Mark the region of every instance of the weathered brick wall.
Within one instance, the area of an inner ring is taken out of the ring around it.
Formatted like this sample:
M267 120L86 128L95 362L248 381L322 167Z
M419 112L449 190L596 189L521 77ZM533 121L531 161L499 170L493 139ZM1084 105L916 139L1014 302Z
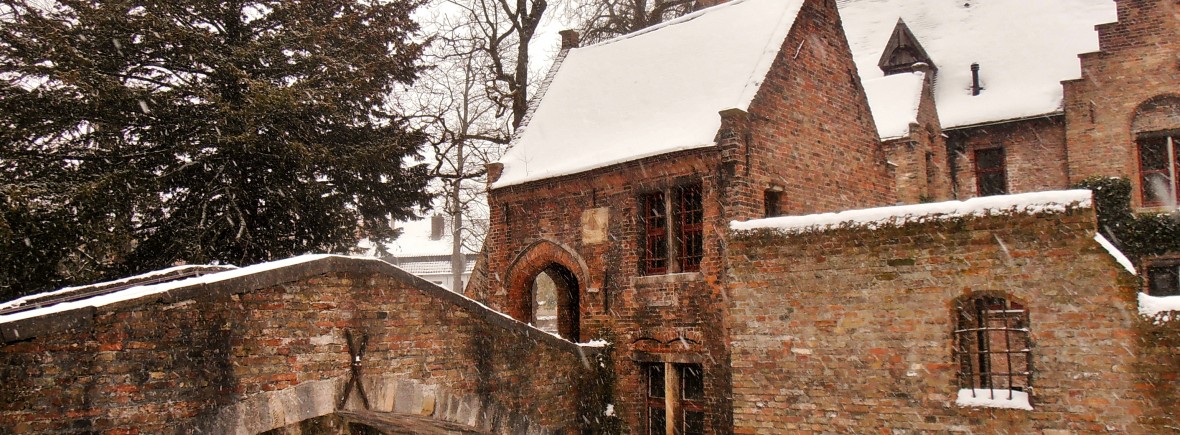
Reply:
M955 172L957 199L968 199L978 196L978 186L975 171L975 151L981 149L1004 148L1007 187L1010 194L1065 189L1070 186L1067 170L1064 120L1060 115L947 131L948 141L955 153L952 157Z
M731 240L729 253L734 409L736 433L880 432L1069 433L1159 433L1176 426L1174 379L1178 362L1175 329L1151 327L1136 312L1136 282L1093 240L1095 219L1092 209L1073 209L1065 213L984 217L873 230L850 228L790 235L765 232L742 233ZM1028 306L1035 369L1032 396L1034 411L959 408L955 403L958 365L952 355L954 322L953 301L972 292L997 292Z
M718 229L724 227L721 188L730 179L718 170L720 160L718 148L709 148L664 155L571 176L497 189L489 195L492 217L487 242L488 287L473 293L491 306L509 312L520 305L521 289L512 290L510 280L530 282L536 275L517 277L522 266L556 262L573 271L579 280L581 340L608 337L615 345L614 411L628 428L642 427L642 391L635 352L701 355L706 373L706 390L712 410L728 410L724 342L719 320L719 292L713 283L718 275L722 245ZM700 272L639 277L642 226L639 202L641 194L699 181L703 190L705 253ZM599 242L583 238L582 213L606 207L605 239ZM728 412L709 412L710 425L723 433L728 426Z
M475 297L503 311L526 317L520 308L533 272L522 278L519 272L550 260L572 270L580 283L580 340L609 336L615 344L614 406L625 428L643 428L643 390L639 370L642 360L653 355L668 360L700 362L705 372L706 424L719 434L730 431L729 375L724 312L720 288L724 229L730 220L763 216L765 190L773 186L784 190L783 212L794 214L894 203L893 185L833 1L809 0L804 6L749 111L724 111L716 147L672 153L582 173L495 189L488 194L492 217L487 240L487 279L485 288L471 288ZM639 200L642 194L700 181L704 200L704 257L699 272L640 277L641 227ZM583 213L606 208L605 239L589 242L583 236Z
M1098 25L1100 51L1081 55L1082 78L1064 82L1066 119L1069 163L1069 181L1073 183L1092 176L1127 176L1135 185L1134 205L1140 205L1137 151L1131 126L1137 107L1154 97L1180 95L1180 18L1180 5L1174 0L1117 0L1119 22ZM1175 124L1170 129L1180 128L1180 124Z
M772 186L784 189L782 211L789 216L892 204L896 202L893 175L888 167L834 1L830 0L809 0L803 5L790 32L749 110L750 118L746 125L750 140L744 141L743 129L735 127L738 143L732 147L727 161L738 175L726 197L750 199L730 203L726 211L730 219L744 220L763 216L762 191Z
M53 331L53 315L37 337L0 346L0 429L0 433L165 433L186 427L199 432L225 433L226 408L266 394L326 382L333 406L349 373L349 356L344 330L368 335L368 350L363 359L370 400L395 408L406 408L394 389L380 387L379 378L432 386L439 392L430 399L436 418L462 397L501 421L485 424L503 433L518 433L530 423L551 428L578 427L579 386L593 376L574 346L512 322L388 265L370 261L329 259L202 287L172 291L158 299L100 307L90 320L71 330ZM286 414L297 415L306 404L293 403L294 409L269 408L270 414L238 416L256 430L285 426ZM359 397L352 397L350 407L359 405Z

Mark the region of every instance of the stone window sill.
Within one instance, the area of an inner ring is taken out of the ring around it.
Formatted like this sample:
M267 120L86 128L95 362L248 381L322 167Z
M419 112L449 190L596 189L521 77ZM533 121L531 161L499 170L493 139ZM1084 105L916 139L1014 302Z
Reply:
M631 278L631 286L638 286L681 283L702 281L700 272L689 272L687 273L676 273L657 275L640 276Z

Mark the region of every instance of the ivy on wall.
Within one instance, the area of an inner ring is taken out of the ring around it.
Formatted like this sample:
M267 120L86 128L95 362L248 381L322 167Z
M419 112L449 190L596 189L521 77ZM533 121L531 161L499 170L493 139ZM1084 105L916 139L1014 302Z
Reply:
M1092 177L1078 183L1073 187L1092 190L1097 215L1099 231L1128 257L1140 262L1143 258L1171 253L1180 253L1180 211L1168 213L1148 213L1136 214L1131 207L1132 184L1127 178Z

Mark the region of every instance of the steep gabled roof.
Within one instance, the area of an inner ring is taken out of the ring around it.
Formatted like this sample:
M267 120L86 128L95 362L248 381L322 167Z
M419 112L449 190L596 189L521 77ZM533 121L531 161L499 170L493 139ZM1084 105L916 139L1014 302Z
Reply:
M878 64L900 18L938 67L934 92L941 123L944 128L950 128L1061 112L1063 95L1061 81L1080 77L1079 54L1098 50L1096 24L1115 21L1115 1L1106 0L839 0L839 9L859 73L865 81L881 77L883 73ZM971 96L971 63L979 63L983 91L977 96Z
M714 145L714 137L720 126L719 111L735 108L747 110L789 32L804 0L735 0L646 30L587 47L570 50L530 120L500 162L505 166L494 188L580 172L660 154Z
M903 73L863 81L863 85L866 95L880 138L886 140L898 138L909 134L909 128L911 123L917 122L922 96L925 74L921 72Z

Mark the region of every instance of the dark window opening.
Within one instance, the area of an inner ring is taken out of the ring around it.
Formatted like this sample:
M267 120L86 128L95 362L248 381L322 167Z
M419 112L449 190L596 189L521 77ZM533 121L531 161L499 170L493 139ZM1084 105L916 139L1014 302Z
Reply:
M1008 193L1006 179L1005 154L1003 148L993 148L989 149L975 150L975 162L978 193L980 196L1003 195Z
M681 388L681 400L680 404L682 411L682 434L687 435L704 435L705 427L704 381L703 372L701 366L696 364L682 364L677 366L680 372Z
M676 204L678 221L679 263L681 272L689 272L699 270L701 260L703 256L703 203L700 185L689 185L677 189L677 199Z
M961 301L957 307L958 314L954 351L960 367L958 378L960 387L964 389L990 390L1028 391L1032 381L1031 358L1031 344L1028 327L1028 312L1023 306L1000 297L979 296ZM997 398L1011 399L1013 395L1004 396L996 394Z
M1177 144L1179 136L1162 136L1156 137L1142 138L1138 140L1141 190L1143 205L1150 206L1175 205L1180 185L1177 175L1180 150Z
M665 197L663 192L654 192L643 196L642 201L645 231L644 253L642 263L642 269L645 274L657 274L666 272L668 256L667 247L667 221L665 207Z
M1159 264L1159 263L1148 266L1147 271L1148 294L1154 296L1175 296L1180 295L1180 259L1173 262Z
M702 367L698 364L654 363L641 365L646 389L646 425L648 434L668 434L670 427L676 435L697 435L706 433L706 412L704 379Z
M675 188L668 192L661 191L645 194L640 199L642 211L643 238L640 265L641 273L646 275L698 271L703 258L704 248L703 224L704 219L703 197L700 183Z
M659 434L665 434L667 423L666 417L665 384L665 368L663 364L653 364L644 366L644 371L647 387L646 399L648 434L654 435Z
M782 191L766 190L764 196L765 217L773 217L782 215L781 203L782 195Z

